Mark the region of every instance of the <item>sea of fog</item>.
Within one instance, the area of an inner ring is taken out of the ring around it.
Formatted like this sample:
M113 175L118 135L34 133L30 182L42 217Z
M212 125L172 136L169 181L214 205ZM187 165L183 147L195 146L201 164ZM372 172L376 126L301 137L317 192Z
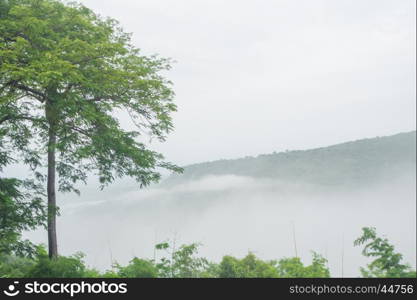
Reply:
M311 263L311 251L315 251L327 258L332 276L356 277L360 275L359 268L370 261L361 255L361 248L353 246L353 242L361 233L361 227L374 226L379 234L386 236L404 256L405 261L416 267L416 189L415 174L408 174L388 181L359 188L339 187L323 187L305 184L291 184L269 179L258 179L231 175L208 177L169 187L161 185L139 190L121 182L102 191L88 189L79 197L72 195L61 195L60 200L61 215L58 220L58 240L60 253L66 255L80 251L86 254L85 259L89 266L102 270L109 269L113 260L124 265L134 257L154 258L154 247L156 243L169 240L176 245L195 242L201 242L199 254L217 262L226 254L243 257L250 251L263 259L274 259L293 256L297 253L305 263ZM24 235L36 242L46 242L46 232L39 230ZM156 258L162 255L157 253Z

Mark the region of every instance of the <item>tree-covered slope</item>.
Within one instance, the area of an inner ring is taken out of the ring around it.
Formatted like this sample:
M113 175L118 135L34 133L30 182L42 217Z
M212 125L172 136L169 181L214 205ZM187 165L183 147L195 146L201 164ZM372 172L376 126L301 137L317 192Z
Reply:
M416 131L402 133L390 136L365 139L309 150L303 150L289 151L231 160L221 160L190 165L185 167L184 173L180 175L174 175L166 180L165 184L174 184L211 175L223 175L230 174L262 178L273 178L284 181L314 183L312 184L335 185L367 184L384 179L393 179L404 174L415 174L416 164Z

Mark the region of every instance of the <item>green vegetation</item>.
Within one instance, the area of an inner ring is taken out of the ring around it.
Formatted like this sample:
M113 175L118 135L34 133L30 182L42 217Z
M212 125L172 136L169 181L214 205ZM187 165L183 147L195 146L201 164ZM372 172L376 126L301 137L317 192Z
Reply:
M367 257L372 257L375 259L365 268L361 268L361 272L364 277L416 277L416 271L411 269L409 265L401 263L402 258L402 254L396 253L394 247L386 238L377 237L375 228L363 228L363 235L354 241L354 245L365 245L362 254Z
M161 278L272 278L295 277L330 277L326 259L313 251L311 264L307 265L297 257L266 261L249 252L243 259L225 255L218 264L198 255L198 244L182 245L179 249L162 242L154 247L161 259L134 258L125 266L116 263L105 273L86 266L82 252L67 257L58 254L56 219L57 213L56 192L78 192L76 183L86 183L88 176L94 174L103 188L122 177L133 177L140 187L159 181L161 168L180 173L181 168L166 161L162 155L152 150L143 142L145 138L163 141L173 128L171 114L176 111L171 82L160 74L170 68L170 61L156 56L145 56L134 46L130 35L123 31L116 20L101 17L81 4L56 0L0 0L0 171L12 164L26 165L30 173L25 179L0 176L0 277L13 277L76 278L80 277ZM416 131L388 137L369 139L306 151L290 151L235 160L226 160L189 166L183 177L171 177L166 184L211 175L231 174L263 178L276 178L294 183L301 182L338 186L368 183L378 179L375 174L394 176L398 170L415 172ZM361 269L363 277L415 277L416 273L409 265L401 263L402 257L386 239L378 237L374 228L364 228L362 236L355 241L355 245L364 245L363 255L374 259L367 267ZM22 232L34 229L44 225L48 231L48 248L22 240ZM129 131L123 128L117 116L129 115L135 130Z
M255 277L264 278L271 278L278 277L278 272L274 265L274 261L263 261L257 258L253 253L249 253L247 256L242 259L238 259L234 257L230 256L224 256L219 266L219 271L218 275L222 278L257 278Z
M282 259L278 262L278 269L280 277L299 278L317 278L321 277L325 278L330 277L330 273L327 267L327 260L317 253L313 252L312 264L308 266L303 266L301 260L297 257L292 258Z
M35 252L35 247L29 240L21 241L21 235L22 231L34 229L45 224L46 218L46 211L44 206L42 197L43 195L41 186L37 185L31 180L19 180L15 178L0 178L0 254L15 254L21 256L33 256ZM3 166L10 162L10 157L5 153L0 151L0 172Z
M306 183L327 186L335 186L339 188L343 186L352 187L366 186L384 179L390 180L398 174L403 174L408 171L415 177L416 171L416 131L390 136L359 140L317 149L298 151L289 151L230 160L221 160L196 164L184 167L184 173L179 176L174 174L163 183L167 185L172 185L198 179L210 175L228 175L247 176L257 178L270 178L292 183Z
M149 259L133 258L125 267L115 262L110 271L102 272L88 268L83 261L83 254L79 253L72 256L59 256L51 260L43 247L38 247L34 258L23 257L15 255L0 255L0 277L12 277L73 278L80 277L84 278L91 277L114 278L309 278L330 277L330 272L327 266L327 260L317 253L312 252L312 261L310 265L304 265L300 258L296 257L285 258L278 260L265 261L250 253L241 259L231 256L224 256L219 263L211 262L205 258L198 256L198 244L183 245L177 249L173 249L167 242L155 245L155 250L162 254L159 260ZM355 245L361 245L367 242L362 253L366 256L375 257L375 260L368 265L367 269L361 268L363 277L416 277L416 272L407 265L401 263L402 255L394 252L394 247L385 239L377 237L374 228L363 228L363 235L355 241Z
M180 172L178 167L165 161L162 155L151 150L136 138L144 133L149 137L163 141L173 127L170 114L176 110L170 82L161 76L160 72L170 68L169 61L155 56L143 56L131 41L131 36L123 31L116 20L101 17L82 5L73 2L66 4L57 0L0 0L0 127L3 147L13 153L15 161L27 164L40 183L47 186L48 212L48 244L50 257L58 256L56 224L56 189L62 192L79 192L73 185L80 181L86 183L87 174L96 174L103 187L113 182L115 178L127 176L132 177L143 187L160 179L157 167ZM136 126L136 131L125 131L115 116L117 112L125 112Z

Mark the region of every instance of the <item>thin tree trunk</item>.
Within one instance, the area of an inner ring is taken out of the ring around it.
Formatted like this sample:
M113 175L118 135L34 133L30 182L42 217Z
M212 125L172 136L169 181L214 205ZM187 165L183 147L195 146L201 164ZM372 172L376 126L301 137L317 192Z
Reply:
M50 123L49 133L48 148L48 167L47 186L48 208L48 235L49 257L54 258L58 256L57 240L56 225L56 193L55 189L56 173L55 151L56 139L56 135L54 125Z

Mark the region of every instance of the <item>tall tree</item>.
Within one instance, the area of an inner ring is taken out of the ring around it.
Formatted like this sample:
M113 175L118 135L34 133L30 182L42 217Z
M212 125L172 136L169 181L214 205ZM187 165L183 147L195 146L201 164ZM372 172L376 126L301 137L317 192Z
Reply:
M57 0L0 0L0 129L4 131L3 142L13 146L17 158L29 165L38 179L46 181L48 204L48 240L50 257L57 257L56 218L56 182L58 190L63 192L78 191L74 185L80 181L85 182L90 171L98 176L102 188L118 177L128 176L135 178L141 187L158 180L160 176L158 168L180 171L178 167L165 161L162 155L147 148L145 138L163 140L173 127L171 115L176 109L170 82L162 76L160 72L170 68L169 60L153 56L145 56L131 43L131 35L124 32L115 20L101 17L82 5L74 3L64 4ZM132 131L122 128L116 115L124 116L128 114L137 128Z

